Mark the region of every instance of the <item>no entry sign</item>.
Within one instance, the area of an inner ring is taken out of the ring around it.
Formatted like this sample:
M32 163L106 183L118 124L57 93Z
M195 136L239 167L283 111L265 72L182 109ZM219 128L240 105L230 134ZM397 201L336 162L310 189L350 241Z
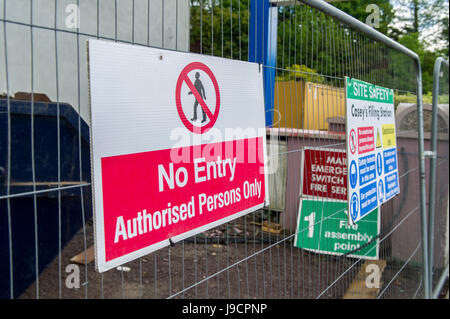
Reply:
M157 49L93 40L89 40L89 74L90 78L93 197L95 212L95 232L96 268L102 272L166 246L261 208L268 204L264 106L262 74L257 64Z
M400 192L397 159L395 128L394 96L393 90L381 87L355 79L346 78L346 97L347 121L346 125L347 133L348 199L349 223L354 223L373 211Z

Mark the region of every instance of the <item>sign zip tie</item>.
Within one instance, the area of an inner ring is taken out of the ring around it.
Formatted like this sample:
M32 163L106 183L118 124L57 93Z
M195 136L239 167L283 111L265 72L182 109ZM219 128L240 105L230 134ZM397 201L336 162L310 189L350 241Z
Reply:
M173 247L175 246L175 243L171 240L173 239L169 238L170 246Z

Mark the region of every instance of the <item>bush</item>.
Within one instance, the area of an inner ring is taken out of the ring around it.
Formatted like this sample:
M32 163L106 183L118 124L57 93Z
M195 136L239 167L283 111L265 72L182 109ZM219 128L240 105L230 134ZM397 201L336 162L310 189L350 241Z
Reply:
M286 67L286 71L280 72L278 76L274 79L277 81L302 81L318 83L324 83L324 77L319 75L315 69L308 68L306 65L301 65L295 64L290 67Z
M417 103L417 96L414 94L410 93L402 94L394 93L394 105L396 109L399 103L412 103L414 104ZM423 104L431 104L432 102L432 96L431 92L427 92L429 93L423 94ZM447 102L448 100L448 95L447 97Z

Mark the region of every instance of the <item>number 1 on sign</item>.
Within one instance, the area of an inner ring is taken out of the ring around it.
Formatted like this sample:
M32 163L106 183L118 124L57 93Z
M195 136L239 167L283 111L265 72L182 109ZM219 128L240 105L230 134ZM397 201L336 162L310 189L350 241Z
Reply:
M312 238L314 234L314 226L315 216L315 212L312 212L310 215L306 216L305 216L304 220L308 222L309 222L309 226L307 238Z

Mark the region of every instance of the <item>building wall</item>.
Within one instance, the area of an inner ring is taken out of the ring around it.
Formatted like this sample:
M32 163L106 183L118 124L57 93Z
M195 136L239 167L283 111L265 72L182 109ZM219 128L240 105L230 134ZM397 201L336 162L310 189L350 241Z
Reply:
M8 73L9 94L14 95L17 91L31 92L33 87L34 92L47 94L52 101L57 101L57 73L59 89L59 101L71 104L76 110L80 110L81 117L89 123L87 57L86 40L97 36L114 40L132 42L139 44L183 51L189 51L189 0L183 0L58 0L55 14L55 0L4 0L0 0L0 18L15 22L6 24L6 33L4 29L4 22L0 23L0 95L7 92L7 84L5 58L8 60ZM74 24L76 12L70 5L79 3L79 29L69 27ZM56 28L63 32L57 32L55 45L55 17L56 15ZM5 57L5 33L7 44L6 48L7 56ZM29 28L31 23L40 27ZM58 66L55 64L58 57ZM6 2L6 13L4 8Z

